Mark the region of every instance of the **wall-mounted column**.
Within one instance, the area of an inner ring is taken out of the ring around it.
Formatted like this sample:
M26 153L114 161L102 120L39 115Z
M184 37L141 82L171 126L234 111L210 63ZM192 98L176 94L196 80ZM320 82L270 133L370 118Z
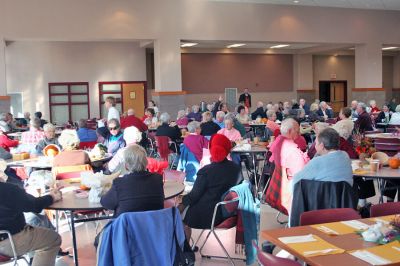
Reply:
M400 97L400 55L396 55L393 59L393 84L392 97L396 98L397 102L398 103L399 103Z
M313 89L313 58L312 54L298 54L294 55L293 62L294 72L293 70L294 76L294 89L297 94L297 99L304 98L309 104L315 101L316 96L316 92L314 87Z
M382 76L382 43L366 43L368 44L356 45L355 48L355 87L352 94L353 98L363 102L368 103L368 100L375 99L380 107L386 100L385 97L386 94L383 87Z
M6 73L6 61L5 54L6 44L3 38L0 37L0 96L3 96L7 94Z
M182 89L181 58L180 41L178 38L170 37L166 37L156 40L154 43L154 64L155 86L155 92L152 93L153 98L159 106L160 112L169 112L173 118L175 117L178 110L185 108L185 93Z

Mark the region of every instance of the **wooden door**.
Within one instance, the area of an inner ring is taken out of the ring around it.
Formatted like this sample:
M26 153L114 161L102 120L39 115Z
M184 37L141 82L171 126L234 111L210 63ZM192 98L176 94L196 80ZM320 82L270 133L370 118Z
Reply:
M145 88L144 83L123 83L122 86L122 96L123 108L122 112L126 112L127 110L131 108L135 110L135 114L137 117L141 117L144 115L145 101Z
M341 82L332 82L330 85L330 103L332 108L335 113L339 113L341 108L343 108L345 105L345 100L346 96L345 95L346 93L345 84Z

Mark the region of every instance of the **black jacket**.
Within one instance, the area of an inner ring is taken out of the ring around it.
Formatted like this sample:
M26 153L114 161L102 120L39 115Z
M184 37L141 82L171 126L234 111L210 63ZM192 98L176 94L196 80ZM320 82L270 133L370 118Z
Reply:
M383 119L387 118L386 117L384 112L382 111L381 111L378 116L375 120L375 123L381 123ZM391 113L389 113L388 120L387 122L390 121L391 117Z
M145 171L141 172L131 173L123 176L123 177L114 179L111 189L101 198L101 205L107 209L114 210L114 218L125 212L134 212L163 209L164 196L163 183L163 179L161 175Z
M264 107L258 107L251 115L252 120L256 120L258 118L256 117L266 118L266 114L263 108Z
M251 107L251 95L248 93L246 97L246 94L244 93L240 95L239 98L238 102L241 103L245 103L246 98L247 96L248 97L249 103L249 107Z
M363 113L359 114L359 116L355 124L354 128L359 130L360 133L364 133L366 131L372 131L373 129L372 121L370 115L366 112L364 111Z
M183 197L182 202L184 206L190 206L185 216L184 221L185 224L192 228L203 229L210 228L211 225L214 208L217 203L221 201L221 198L229 189L242 181L241 170L239 166L233 162L226 159L224 161L217 163L212 163L199 170L197 174L197 178L191 191L191 192ZM218 222L222 221L222 216L221 212L218 212L216 220Z
M172 141L176 142L176 140L181 138L181 132L178 126L172 127L165 123L164 123L158 127L156 132L156 136L168 136Z
M49 195L37 198L25 192L24 188L21 188L16 185L8 183L0 182L0 230L8 230L12 234L16 234L23 230L26 224L23 212L30 212L39 213L45 208L49 206L53 203L53 198Z
M292 210L290 216L290 226L292 227L300 225L300 217L303 212L322 209L339 208L351 208L356 209L358 199L355 190L346 182L332 182L308 180L301 180L295 184L293 195Z
M200 125L201 129L201 135L206 136L211 136L215 134L221 129L220 126L212 121L207 121L209 122L205 122Z

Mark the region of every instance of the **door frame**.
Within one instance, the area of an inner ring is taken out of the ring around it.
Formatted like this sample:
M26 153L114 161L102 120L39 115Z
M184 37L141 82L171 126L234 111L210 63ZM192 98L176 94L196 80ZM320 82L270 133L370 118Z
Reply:
M348 101L347 92L347 80L319 80L318 85L318 98L320 98L320 92L321 84L322 82L327 83L343 83L344 85L344 97L345 107L349 105L348 104L347 99Z
M147 81L100 81L99 83L98 81L99 99L99 113L101 118L103 116L102 111L102 104L104 104L104 102L102 102L102 95L109 94L120 94L121 96L121 102L117 102L117 103L121 103L122 108L121 112L124 108L124 104L122 95L123 85L124 84L143 84L144 88L144 106L147 107ZM102 89L103 85L110 85L112 84L119 84L121 89L120 92L115 92L111 91L103 92Z

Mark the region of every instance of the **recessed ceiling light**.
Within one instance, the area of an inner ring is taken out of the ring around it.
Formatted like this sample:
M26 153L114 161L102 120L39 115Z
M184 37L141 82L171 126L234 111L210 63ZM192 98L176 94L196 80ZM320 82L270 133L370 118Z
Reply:
M356 50L354 49L356 48L353 47L349 48L349 50Z
M297 4L298 3L300 2L297 0L292 1Z
M390 50L397 49L400 47L386 47L382 48L382 50Z
M291 45L285 44L278 44L280 45L271 46L270 48L274 49L275 48L281 48L288 47Z
M181 47L191 47L196 45L199 43L183 43L182 42Z
M242 43L238 43L236 44L232 44L227 46L227 48L235 48L240 47L245 45L247 45Z

